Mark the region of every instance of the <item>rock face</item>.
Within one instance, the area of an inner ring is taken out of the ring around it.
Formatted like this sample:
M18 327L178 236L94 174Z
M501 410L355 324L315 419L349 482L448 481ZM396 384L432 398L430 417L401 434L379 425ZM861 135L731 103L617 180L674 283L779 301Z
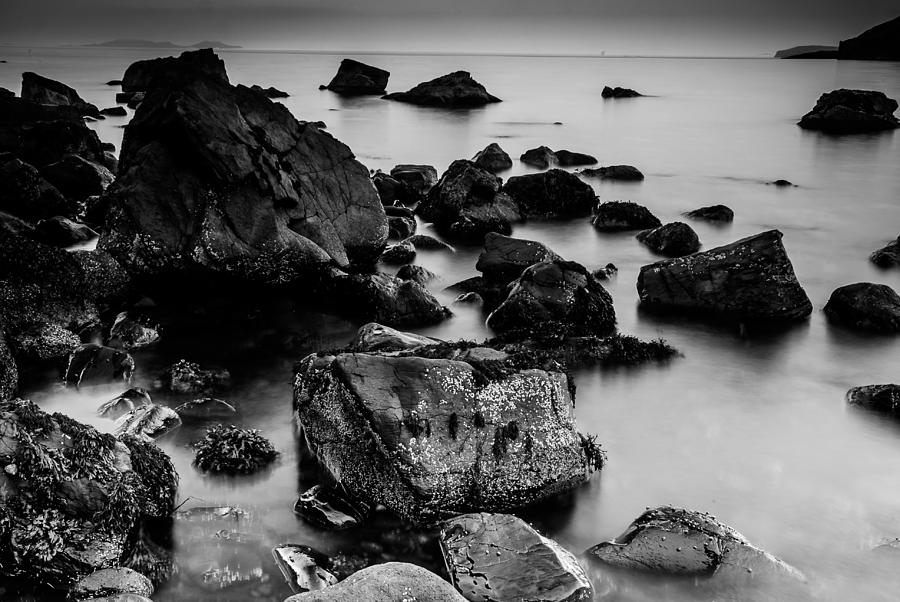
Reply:
M77 203L66 198L32 166L19 160L10 153L1 153L0 158L0 210L27 221L34 222L59 215L73 217L77 214L79 208Z
M184 56L178 59L161 59L165 76L153 77L154 85L126 129L118 177L107 193L111 207L99 246L114 255L133 273L145 275L198 271L275 284L290 282L326 266L348 267L373 263L383 248L387 237L387 220L366 168L355 160L349 148L314 126L297 122L287 109L242 86L233 87L217 72L208 77Z
M661 261L641 268L637 286L641 303L650 306L668 307L724 314L742 319L757 320L793 320L805 318L811 313L812 304L797 280L791 263L781 242L782 232L770 230L727 245L685 257Z
M92 600L106 596L113 597L120 594L130 594L147 597L152 595L154 591L153 585L148 578L129 568L119 567L102 569L91 574L78 581L68 594L72 600Z
M528 216L554 218L568 218L589 215L596 202L596 196L592 188L573 174L559 169L552 169L547 172L511 177L503 187L502 192L510 196L517 204L521 213Z
M838 288L832 294L824 309L827 316L834 321L855 329L889 334L900 333L900 295L887 285L868 283L855 283Z
M698 251L701 245L696 232L689 226L682 222L672 222L651 230L640 232L636 237L639 241L656 253L672 257L681 257Z
M477 261L476 268L489 280L504 284L511 282L519 277L525 269L534 264L547 261L562 260L560 256L540 242L523 239L513 238L494 233L488 233L484 240L484 248Z
M352 59L343 59L336 74L326 88L334 92L345 95L384 94L390 74L388 71L368 65Z
M512 160L508 154L496 143L491 143L486 147L475 155L472 160L476 165L492 173L496 173L512 168Z
M596 209L592 221L593 226L598 230L607 232L650 229L658 227L662 225L659 219L646 208L630 201L611 201L600 204Z
M900 235L898 238L884 247L874 252L870 257L870 261L876 265L885 268L895 266L900 266Z
M900 385L894 384L884 384L880 385L870 385L851 388L846 395L847 404L856 405L887 414L896 416L900 415Z
M228 83L228 79L224 62L216 55L212 49L199 49L201 50L183 52L179 57L168 57L138 61L130 65L126 70L121 85L125 93L147 92L156 85L167 85L173 80L181 80L194 77L209 77Z
M398 356L386 353L346 353L307 357L298 364L294 385L294 405L306 442L324 470L352 497L370 504L381 504L405 519L420 524L468 511L504 511L558 494L582 483L601 462L591 463L581 436L575 431L572 399L565 374L504 362L505 354L491 351L493 376L483 373L475 354L441 346L404 352Z
M500 99L488 93L484 87L472 78L469 72L463 71L458 71L421 83L406 92L397 92L386 95L384 98L418 105L448 108L469 108L482 106L491 103L500 102Z
M22 76L22 83L21 98L38 104L72 106L81 114L96 117L100 115L97 107L83 100L74 89L60 82L44 77L32 72L25 72Z
M285 600L285 602L356 602L364 600L368 602L396 602L401 599L419 602L465 602L465 598L455 591L451 585L430 571L412 564L393 562L363 568L338 584L320 591L297 594Z
M634 166L628 165L612 165L593 169L585 169L578 172L578 174L587 177L594 177L607 180L634 181L642 181L644 178L644 174Z
M838 59L863 60L890 60L895 61L900 60L900 17L891 20L876 26L866 31L857 37L841 41L838 50Z
M714 205L703 207L684 213L683 216L693 219L714 222L731 223L734 218L734 212L728 207L724 205Z
M615 98L630 98L643 96L643 95L631 89L619 87L614 87L604 86L601 95L604 99Z
M513 515L479 513L464 515L448 520L441 529L440 544L453 585L469 600L527 600L531 602L570 602L593 600L593 589L584 570L573 555L555 542L542 536L525 522Z
M878 91L839 89L822 95L812 110L801 118L797 125L805 129L818 130L830 133L843 134L867 132L890 129L900 127L900 121L893 115L898 107L897 101Z

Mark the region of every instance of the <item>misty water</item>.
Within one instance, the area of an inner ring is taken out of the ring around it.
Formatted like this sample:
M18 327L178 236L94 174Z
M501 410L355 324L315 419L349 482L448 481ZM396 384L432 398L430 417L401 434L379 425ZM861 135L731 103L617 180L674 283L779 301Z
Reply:
M822 92L841 87L875 89L900 99L900 63L741 59L565 58L474 56L355 56L391 72L390 92L463 68L505 102L475 110L448 112L370 98L345 99L316 87L332 78L342 55L222 52L232 82L278 87L291 95L282 101L299 119L320 120L370 168L387 170L397 163L429 163L442 172L453 159L468 158L494 140L514 157L538 144L594 154L602 164L634 164L647 175L641 184L591 182L602 200L626 199L644 204L667 223L690 209L723 202L735 211L735 223L721 227L692 222L706 250L773 227L781 230L792 263L815 308L809 320L779 331L742 333L732 326L639 311L635 283L640 266L659 260L629 234L600 234L584 219L550 223L535 221L515 226L514 236L542 241L560 254L593 269L612 261L620 271L606 286L614 298L620 331L647 339L663 337L684 354L668 363L624 369L592 369L576 372L576 412L580 431L597 434L609 457L605 469L567 499L555 501L525 516L545 533L576 553L617 535L646 508L668 504L709 512L806 574L809 595L818 600L894 600L900 587L900 551L873 552L878 543L900 536L900 422L846 406L843 395L850 386L900 381L900 339L854 333L827 323L821 310L833 288L852 282L875 281L900 290L900 271L880 271L867 261L869 253L900 234L900 134L834 137L801 130L795 124ZM261 430L282 453L274 469L252 478L204 477L191 466L190 442L199 438L203 425L187 425L160 444L172 457L181 476L179 498L189 506L237 505L250 513L240 520L213 522L200 537L184 522L176 522L172 542L182 573L156 593L154 600L281 600L291 592L267 550L280 542L304 543L327 553L357 549L363 541L378 540L392 555L441 569L436 551L386 536L395 526L386 516L355 532L326 533L308 525L291 512L299 492L315 483L313 470L301 470L291 408L292 363L307 353L346 344L361 324L325 314L299 313L284 299L261 299L258 313L233 323L188 316L156 346L136 352L136 384L149 387L160 370L181 357L230 369L235 385L220 396L240 407L239 424ZM153 51L5 48L0 66L0 86L18 90L21 72L30 70L68 83L101 108L114 105L115 88L104 86L135 60L161 54ZM455 304L443 287L474 274L478 248L461 246L456 254L420 251L415 262L440 275L430 288L454 311L453 319L418 332L445 339L489 337L479 309ZM616 576L615 584L594 570L598 600L746 599L728 590L695 591L692 583L647 581L643 576ZM47 410L60 411L107 431L113 424L93 416L98 405L121 391L120 385L66 391L50 380L33 383L24 393ZM248 574L248 581L221 590L201 578L211 568ZM120 146L126 117L91 124L104 140ZM632 87L650 97L604 101L599 93L605 84ZM221 528L255 535L240 549L215 539ZM779 177L798 185L787 189L766 184ZM518 162L504 177L530 171ZM775 590L773 600L793 597ZM154 401L176 403L159 393Z

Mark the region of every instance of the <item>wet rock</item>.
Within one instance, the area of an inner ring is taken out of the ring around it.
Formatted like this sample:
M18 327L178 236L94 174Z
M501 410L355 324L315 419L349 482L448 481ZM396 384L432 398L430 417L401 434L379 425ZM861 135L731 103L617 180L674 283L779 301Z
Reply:
M360 318L393 326L405 326L433 324L442 321L450 316L449 310L442 306L427 289L415 282L407 280L402 280L384 273L358 274L337 277L331 281L330 298L336 301L341 309Z
M145 347L151 345L159 340L159 334L155 329L148 327L129 317L128 312L121 312L117 316L110 330L108 344L112 347L130 350Z
M24 72L22 76L22 82L21 99L44 105L54 105L73 106L80 114L98 117L99 113L97 107L83 100L74 89L60 82L44 77L32 72Z
M554 541L544 537L519 518L506 514L477 513L464 515L448 520L441 529L440 542L452 584L469 600L526 600L536 602L567 602L588 601L593 599L593 589L584 570L573 555Z
M0 87L0 98L14 98L16 94L12 91L5 88Z
M400 265L409 263L415 259L416 251L415 247L410 242L401 242L387 247L380 257L380 261L386 264Z
M372 180L378 192L381 202L386 205L398 202L404 205L412 205L418 202L422 199L422 195L406 183L381 172L377 172L372 176Z
M129 568L118 567L102 569L91 574L78 581L69 592L69 597L74 600L86 600L96 598L114 596L120 594L131 594L148 597L152 595L154 591L153 585L148 578Z
M511 177L503 187L502 192L510 196L518 206L522 214L528 216L555 218L567 218L588 215L596 203L596 196L592 188L573 174L559 169L552 169L547 172Z
M734 217L734 212L728 207L724 205L713 205L700 208L682 214L688 218L713 222L718 222L729 223L733 221Z
M252 85L250 89L267 97L271 99L286 98L290 96L288 93L273 87L264 88L258 85Z
M551 327L570 336L608 334L615 330L616 319L611 296L595 278L580 264L559 260L552 260L535 264L525 270L515 282L506 299L487 317L487 325L498 334L520 331L527 331L537 325L547 328Z
M402 280L407 280L415 282L424 287L431 281L437 278L436 274L419 265L408 264L399 269L396 276Z
M363 503L355 502L333 489L326 488L320 485L316 485L301 494L294 507L294 512L311 524L323 529L338 530L350 528L360 525L371 511L371 507Z
M69 359L64 378L65 385L79 387L85 385L99 384L121 380L126 383L130 382L135 366L133 358L124 351L91 343L82 345L71 353Z
M499 282L480 276L476 276L450 285L445 290L449 292L457 293L457 295L469 293L474 293L480 296L484 302L484 305L487 310L495 309L505 298L508 293L508 283Z
M278 453L271 443L256 430L242 429L232 425L226 426L217 424L207 430L205 437L192 445L196 449L194 464L201 471L214 473L237 474L251 474L264 468L276 460Z
M576 172L582 176L611 180L628 181L642 181L645 175L635 167L630 165L613 165L592 169L586 169Z
M167 57L138 61L132 64L127 68L122 80L122 91L127 92L149 91L155 86L166 86L178 83L190 78L202 77L215 79L228 84L228 79L224 63L210 48L193 51L187 51L176 57Z
M415 214L413 210L407 207L392 205L385 205L384 208L385 213L389 218L394 217L401 217L409 219L414 219Z
M656 253L672 257L681 257L698 251L701 245L696 232L688 225L682 222L672 222L651 230L646 230L637 234L636 239Z
M390 74L388 71L351 59L343 59L336 74L325 88L340 94L348 95L384 94Z
M104 166L75 155L67 155L59 161L40 169L45 178L67 197L81 203L85 202L88 197L102 194L113 181L115 177L111 171Z
M469 72L463 71L458 71L421 83L406 92L397 92L386 95L382 98L419 105L449 108L465 108L478 107L491 103L500 102L500 99L488 93L484 87L472 78Z
M294 592L318 591L338 583L338 579L325 568L330 564L327 556L308 546L296 544L282 544L274 548L272 552L277 564Z
M662 225L659 219L645 207L629 201L611 201L600 204L596 209L592 221L593 226L600 231L610 232L617 231L640 230L658 227Z
M791 182L785 179L778 179L770 183L775 186L778 187L795 187L795 185Z
M870 257L871 262L880 267L884 268L896 266L900 266L900 236L895 240L884 247L874 252Z
M480 306L484 304L484 300L479 293L475 292L467 292L458 296L453 302L459 304L476 305Z
M371 322L360 327L355 338L350 345L350 349L361 352L407 350L422 346L432 345L441 342L440 340L424 336L397 330L374 322Z
M138 408L152 404L151 398L148 392L142 388L138 387L134 387L127 390L120 395L102 404L97 411L98 416L115 420L126 414L133 411Z
M81 341L76 334L56 324L35 324L17 332L9 338L9 343L19 361L38 363L66 358L81 345Z
M200 394L210 392L228 386L231 380L231 375L227 370L218 368L201 368L199 364L183 359L174 364L163 373L160 383L161 386L176 394Z
M455 591L451 585L430 571L412 564L396 562L391 562L367 567L355 573L344 581L320 591L297 594L286 599L285 602L355 602L363 600L370 602L395 602L399 599L413 599L417 602L464 602L465 598Z
M553 150L545 146L542 146L525 151L520 157L520 161L527 165L541 169L545 169L557 163L556 155Z
M127 111L124 107L118 106L114 106L116 107L111 107L100 110L100 114L107 116L114 116L123 117L128 115Z
M824 309L827 316L832 320L854 329L882 333L900 333L900 295L887 285L868 283L855 283L838 288L832 294Z
M405 183L415 190L422 194L426 194L438 181L438 175L436 169L430 165L404 164L400 164L391 169L390 173L391 177Z
M43 243L52 246L63 248L86 242L98 237L97 233L87 225L59 216L55 216L44 220L39 221L34 230L33 237Z
M599 280L602 281L609 279L618 274L618 268L614 264L608 263L603 268L599 268L593 271L592 275Z
M801 118L798 124L801 128L839 134L858 133L900 128L900 121L893 115L898 107L897 101L878 91L839 89L822 95L812 110Z
M180 426L182 422L178 414L170 408L153 403L141 405L116 419L115 432L118 437L126 435L131 436L148 443L158 439Z
M900 415L900 385L894 384L884 384L882 385L868 385L851 388L846 395L847 404L856 405L887 414Z
M10 153L0 153L0 210L27 221L34 222L58 215L75 216L79 208L77 203L66 198L32 166L19 160Z
M499 283L506 284L518 278L527 267L544 261L563 260L560 256L540 242L510 237L495 233L488 233L484 240L484 248L477 261L476 267L486 278Z
M838 58L844 60L900 60L900 16L867 30L855 38L841 41L838 48Z
M127 100L125 100L127 107L133 110L137 109L143 101L146 96L146 92L141 91L137 92L129 93Z
M476 165L492 173L496 173L512 168L512 160L508 154L496 143L491 143L486 147L475 155L472 160Z
M233 405L223 400L209 397L205 397L186 402L175 408L175 412L184 420L226 420L233 419L237 411Z
M626 98L641 97L643 95L631 89L619 87L614 87L604 86L601 95L604 99L613 98Z
M431 236L423 234L414 234L403 241L410 243L418 250L441 251L445 251L455 253L455 249L451 245Z
M593 156L583 153L575 152L567 150L559 150L555 152L558 165L565 167L574 166L593 165L598 163L598 160Z
M666 260L642 267L638 280L638 290L641 303L650 306L681 308L706 313L712 312L750 320L793 320L805 318L811 313L812 305L796 277L791 263L781 242L782 232L770 230L721 247L680 258Z
M16 394L18 386L18 371L16 363L10 351L2 333L0 333L0 401L4 401L10 399Z

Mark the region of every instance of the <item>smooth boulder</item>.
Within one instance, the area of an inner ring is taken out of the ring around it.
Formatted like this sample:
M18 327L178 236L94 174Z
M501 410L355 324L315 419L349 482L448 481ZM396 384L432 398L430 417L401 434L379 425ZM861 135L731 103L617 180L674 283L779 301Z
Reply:
M699 208L691 211L686 212L682 215L691 219L713 222L724 223L729 223L733 221L734 217L734 211L725 205L718 204Z
M400 599L411 599L417 602L466 602L465 598L455 591L451 585L432 572L412 564L397 562L390 562L364 568L338 584L319 591L298 594L288 598L283 602L360 602L396 602Z
M483 168L492 173L497 173L511 168L513 164L509 155L496 143L490 143L489 145L477 153L472 159L476 165Z
M384 94L390 74L388 71L351 59L343 59L334 77L324 88L343 95L353 95Z
M656 253L671 257L681 257L698 251L701 245L697 234L690 226L682 222L672 222L653 229L640 232L636 237L640 242Z
M891 287L882 284L864 283L856 283L840 287L834 291L824 308L825 313L831 320L854 329L888 334L900 332L900 296Z
M419 84L408 91L388 94L382 98L424 106L448 108L470 108L483 106L492 103L501 102L500 99L488 93L483 85L474 80L469 72L463 71L457 71Z
M484 247L476 262L476 269L481 272L489 280L504 284L511 282L519 277L526 268L537 263L563 259L559 255L540 242L523 239L514 238L495 233L488 233L484 240Z
M899 128L900 123L894 114L898 107L897 101L878 91L839 89L821 95L813 109L801 118L798 124L801 128L839 134L861 133Z
M635 230L652 229L662 225L661 221L645 207L631 201L612 201L602 203L595 208L591 224L599 231L610 232Z
M525 151L520 157L520 162L533 167L541 169L545 169L556 163L556 156L553 150L546 146L540 146Z
M556 218L568 218L589 215L596 202L596 195L591 187L573 174L559 169L552 169L546 172L510 177L501 191L513 199L523 215L531 217Z
M594 177L606 180L633 181L642 181L644 178L644 174L634 166L628 165L611 165L602 167L582 170L576 173L582 176L589 177Z

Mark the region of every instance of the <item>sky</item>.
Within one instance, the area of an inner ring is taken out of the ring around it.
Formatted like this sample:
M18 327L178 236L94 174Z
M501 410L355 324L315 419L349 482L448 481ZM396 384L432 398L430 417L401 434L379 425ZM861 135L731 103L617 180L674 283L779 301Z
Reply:
M33 0L0 0L0 44L47 46L94 43L117 38L140 38L188 45L201 40L216 40L255 49L342 51L546 54L716 56L755 56L771 54L775 50L801 44L834 44L900 14L899 0L327 0Z

